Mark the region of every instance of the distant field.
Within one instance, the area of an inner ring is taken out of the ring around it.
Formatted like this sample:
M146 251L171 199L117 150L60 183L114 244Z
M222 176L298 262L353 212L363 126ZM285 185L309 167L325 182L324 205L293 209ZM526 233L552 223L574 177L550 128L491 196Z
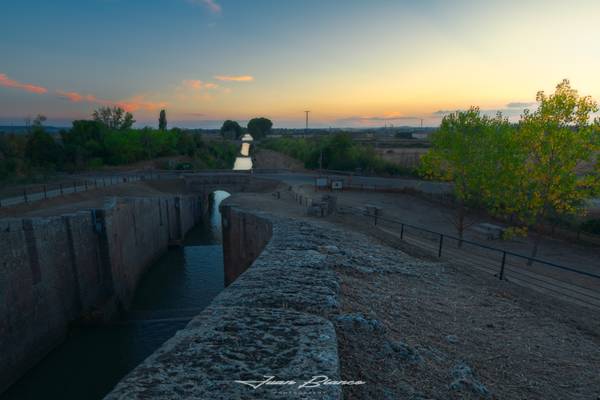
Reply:
M390 137L365 137L361 138L354 138L353 140L358 143L364 144L368 144L372 145L377 148L428 148L432 145L429 140L421 139L410 139Z
M375 150L382 158L386 160L407 168L414 168L419 166L420 162L420 157L429 150L426 148L376 148Z

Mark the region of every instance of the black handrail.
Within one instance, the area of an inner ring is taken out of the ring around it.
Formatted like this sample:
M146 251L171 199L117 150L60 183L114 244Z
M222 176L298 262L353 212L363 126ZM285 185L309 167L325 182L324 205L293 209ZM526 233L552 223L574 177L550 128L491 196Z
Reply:
M439 232L433 231L429 229L403 222L403 221L371 215L372 214L362 213L363 216L373 217L378 221L384 221L402 225L402 233L404 233L404 227L407 227L426 232L430 234L455 240L461 243L471 245L493 251L503 254L503 266L506 259L504 255L509 255L530 261L550 266L559 269L598 279L600 279L600 275L599 275L558 264L545 260L524 255L519 253L490 246L466 239L462 239L455 236ZM443 239L440 239L440 245L439 254L441 254L441 249L443 245ZM501 270L500 278L502 279L503 271Z

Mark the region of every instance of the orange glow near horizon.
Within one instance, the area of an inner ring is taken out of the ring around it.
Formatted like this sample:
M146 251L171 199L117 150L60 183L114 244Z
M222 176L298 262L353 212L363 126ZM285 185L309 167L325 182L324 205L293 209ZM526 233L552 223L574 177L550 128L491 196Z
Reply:
M276 127L303 127L305 109L311 109L309 124L314 127L353 127L395 125L437 125L446 112L477 106L489 113L502 112L515 121L526 107L533 107L537 90L551 92L561 80L567 78L580 93L600 100L600 54L596 51L600 28L596 20L600 12L600 2L583 0L573 3L555 0L539 0L474 2L459 0L455 3L434 1L362 2L343 4L325 1L314 9L283 2L271 5L268 10L236 0L224 4L217 0L183 0L163 12L188 24L169 37L168 31L143 31L154 39L136 43L123 54L123 65L103 64L103 69L95 70L95 64L104 60L95 53L86 53L91 63L88 68L78 67L70 70L51 58L42 67L28 61L10 60L0 66L0 119L18 120L23 115L42 113L48 116L83 118L100 105L118 105L135 114L138 124L156 124L159 110L166 107L171 125L184 122L190 126L216 126L224 119L247 120L258 115L272 119ZM125 12L136 15L155 11L126 6ZM256 15L271 17L268 24L256 25ZM76 57L63 45L60 57ZM156 57L156 48L166 50L168 55ZM133 31L147 29L138 25L127 27ZM98 29L105 29L105 21L98 21ZM124 29L117 20L112 27ZM96 45L106 47L106 39Z

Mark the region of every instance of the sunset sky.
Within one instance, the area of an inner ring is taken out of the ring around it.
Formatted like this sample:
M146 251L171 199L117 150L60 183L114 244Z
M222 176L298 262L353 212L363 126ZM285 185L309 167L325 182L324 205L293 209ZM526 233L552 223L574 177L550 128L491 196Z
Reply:
M509 117L517 117L525 106L530 107L538 90L550 91L565 77L582 93L600 100L600 1L506 0L453 1L297 0L16 0L3 2L0 29L0 124L21 124L25 115L46 114L50 124L67 126L74 119L88 118L92 110L102 105L119 105L132 112L140 125L156 125L160 108L166 108L170 126L197 127L219 127L224 119L244 121L256 116L271 117L276 127L298 127L304 124L304 110L311 110L311 127L349 127L395 125L417 125L422 117L427 125L437 125L444 112L476 105L489 112L504 111Z

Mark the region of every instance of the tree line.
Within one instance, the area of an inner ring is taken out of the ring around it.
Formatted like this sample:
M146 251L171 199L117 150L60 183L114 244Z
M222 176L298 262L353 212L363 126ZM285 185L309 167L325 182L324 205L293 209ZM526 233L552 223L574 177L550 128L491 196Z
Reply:
M62 130L56 135L51 135L44 130L45 117L41 115L34 119L27 134L8 134L0 135L0 180L16 180L38 176L43 177L58 171L72 172L109 165L127 164L159 157L180 155L190 157L195 168L231 168L237 153L237 147L227 142L204 140L200 134L190 133L177 128L167 129L166 112L162 109L159 120L159 129L146 128L138 129L131 128L134 122L133 115L118 107L103 107L94 111L90 120L74 120L71 128Z
M549 96L540 90L536 98L539 107L534 111L525 110L517 124L512 124L499 112L494 118L483 115L478 107L452 113L443 118L440 128L431 136L432 146L429 152L422 157L421 173L426 177L452 181L457 205L456 227L460 238L467 227L466 217L468 209L474 207L485 209L492 214L513 223L509 233L523 234L532 229L538 232L535 237L531 256L536 257L543 224L551 223L581 215L585 212L588 199L600 195L600 165L598 161L600 150L600 119L591 120L594 113L598 111L597 103L590 96L580 96L567 80L563 80Z
M270 119L262 117L250 119L245 130L241 127L237 121L229 120L225 120L220 130L221 135L225 138L232 139L240 139L247 131L256 141L264 138L271 133L271 131L273 124Z

